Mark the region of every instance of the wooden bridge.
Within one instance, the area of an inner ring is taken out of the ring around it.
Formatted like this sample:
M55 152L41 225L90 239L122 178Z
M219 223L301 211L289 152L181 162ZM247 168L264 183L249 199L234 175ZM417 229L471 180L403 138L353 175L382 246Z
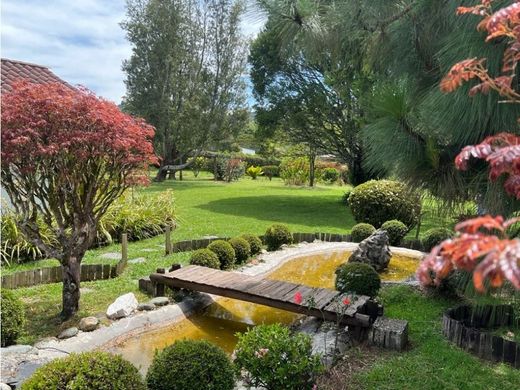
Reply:
M250 276L238 273L223 271L205 267L190 265L171 272L150 274L150 280L155 283L173 288L179 288L208 293L263 305L319 318L329 321L338 321L343 325L365 328L369 327L378 316L382 314L382 307L373 302L366 296L351 296L334 290L323 288L314 288L299 284ZM301 294L301 301L294 298L297 293ZM343 303L345 299L349 299L348 304Z

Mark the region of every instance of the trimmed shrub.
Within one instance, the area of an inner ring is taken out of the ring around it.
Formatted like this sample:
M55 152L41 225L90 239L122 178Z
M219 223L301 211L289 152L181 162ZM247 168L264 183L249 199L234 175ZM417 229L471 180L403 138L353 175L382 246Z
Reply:
M238 237L229 240L229 242L233 248L235 252L235 258L237 263L240 264L244 263L251 255L251 248L249 244L245 239Z
M269 251L274 251L278 249L285 244L291 244L293 240L292 235L289 229L286 225L278 224L274 224L268 228L264 236L264 240L266 244Z
M137 369L129 362L125 360L120 356L102 352L87 352L79 354L72 354L64 358L54 360L37 369L31 377L21 385L22 390L93 390L146 390L146 387Z
M405 237L409 230L405 224L398 220L391 220L382 224L381 229L386 231L388 235L390 245L397 246L401 243L402 239Z
M280 164L280 160L272 157L264 157L257 155L243 155L242 154L241 159L245 161L247 167L254 166L277 166L277 168Z
M421 202L419 194L411 191L402 183L388 180L371 180L354 188L349 198L349 202L352 213L356 221L369 223L378 228L386 221L396 219L403 222L410 229L416 225L420 216L421 208Z
M262 168L260 167L252 166L248 168L247 167L246 174L249 176L255 181L258 176L263 174Z
M373 267L367 264L355 262L348 262L340 266L336 271L336 275L335 286L338 291L345 293L353 293L359 295L366 295L370 297L376 297L381 286L381 280L378 274Z
M225 352L215 345L203 340L179 340L157 353L147 373L146 380L149 390L192 390L196 389L213 390L233 390L235 383L235 377L232 364Z
M206 248L198 249L193 252L190 258L190 265L197 265L211 268L220 269L220 262L217 254Z
M264 166L262 167L263 175L269 178L270 182L271 181L273 177L278 177L279 175L279 167L274 165L267 165L269 166Z
M236 181L245 174L245 164L240 159L236 158L231 158L227 156L218 156L215 160L215 164L213 172L215 176L215 180L222 180L227 182Z
M216 240L209 244L207 248L216 254L219 260L221 269L229 269L233 267L235 262L235 252L231 244L226 241L222 240Z
M0 307L1 311L0 318L1 340L1 347L5 347L10 345L15 344L17 338L22 332L25 321L25 314L23 306L20 300L14 295L12 291L2 288L0 291Z
M349 205L349 198L352 191L352 189L347 189L342 196L341 201L341 203L348 207Z
M324 168L322 172L321 173L321 179L325 182L330 184L334 183L338 180L340 175L338 170L335 168Z
M284 180L285 184L290 185L297 185L299 186L304 185L308 182L310 174L310 165L308 159L303 157L297 158L287 158L283 160L280 166L280 177Z
M270 390L312 390L315 383L316 376L323 371L322 365L319 356L312 354L312 341L308 335L301 333L291 334L288 328L279 324L259 325L242 334L238 334L238 341L235 353L236 357L234 363L237 373L245 373L245 382L256 387L263 387Z
M250 234L244 234L240 236L240 237L246 240L249 244L250 245L251 255L255 255L259 253L262 249L262 243L261 239L257 236Z
M351 240L354 242L360 242L367 238L371 235L376 231L375 227L370 224L366 223L360 223L355 225L354 225L352 229L351 230Z
M454 236L454 232L449 229L445 228L433 228L426 231L422 239L422 243L424 250L428 252L432 250L435 246L441 243L441 242Z

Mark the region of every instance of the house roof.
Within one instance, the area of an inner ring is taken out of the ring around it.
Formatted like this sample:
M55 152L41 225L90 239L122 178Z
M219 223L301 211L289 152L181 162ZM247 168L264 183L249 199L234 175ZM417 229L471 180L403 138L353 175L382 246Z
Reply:
M73 88L72 86L65 81L61 79L46 67L41 65L3 58L1 60L1 92L4 93L9 92L12 88L13 83L22 79L34 83L40 84L45 83L58 82Z

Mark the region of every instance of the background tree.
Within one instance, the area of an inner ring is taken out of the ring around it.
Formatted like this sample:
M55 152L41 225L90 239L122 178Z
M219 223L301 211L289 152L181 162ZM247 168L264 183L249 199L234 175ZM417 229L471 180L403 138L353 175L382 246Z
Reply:
M80 295L80 268L83 257L95 238L98 222L113 201L138 179L138 171L154 159L151 141L154 133L153 128L143 121L122 113L115 104L101 99L84 89L75 90L61 84L35 84L21 83L14 86L12 91L2 96L1 138L2 144L1 181L19 217L19 227L26 237L49 257L58 259L62 265L63 277L62 318L69 318L78 310ZM42 237L40 222L56 236L58 245L50 246Z
M240 114L244 101L244 84L242 78L246 56L246 43L240 32L239 25L242 8L241 3L229 0L170 0L166 1L152 0L128 0L127 5L127 18L122 24L133 47L132 57L123 63L123 68L127 75L127 92L124 102L125 110L143 117L157 128L154 143L157 154L161 156L161 167L156 179L165 179L168 170L176 170L186 166L188 155L197 155L211 142L224 138L239 118L245 117Z

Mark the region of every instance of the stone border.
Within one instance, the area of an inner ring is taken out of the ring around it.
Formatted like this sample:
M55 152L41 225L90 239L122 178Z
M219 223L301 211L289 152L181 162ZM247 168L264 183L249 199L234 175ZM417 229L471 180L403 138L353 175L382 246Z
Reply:
M493 334L490 329L502 326L516 325L520 326L520 319L514 319L514 311L511 305L484 305L477 313L472 306L464 305L449 309L443 314L443 335L451 342L463 349L483 359L495 362L502 362L507 363L516 368L520 368L520 343L508 340L502 337Z

